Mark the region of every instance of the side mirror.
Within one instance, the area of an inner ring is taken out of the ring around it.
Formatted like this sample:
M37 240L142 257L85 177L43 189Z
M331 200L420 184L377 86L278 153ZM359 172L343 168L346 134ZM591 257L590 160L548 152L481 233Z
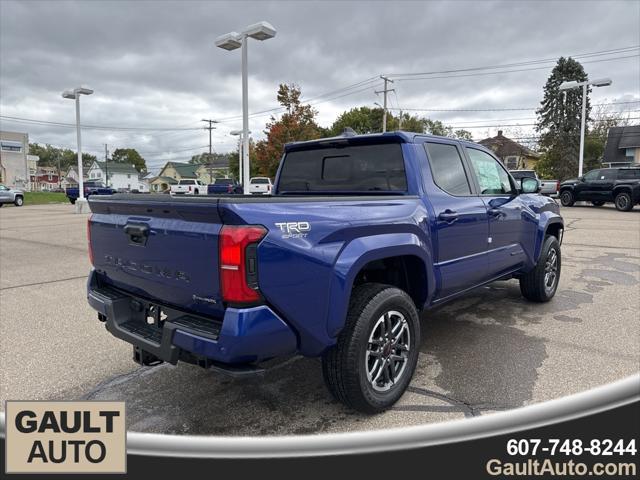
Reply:
M521 179L521 193L538 193L540 189L540 184L538 180L532 177L525 177Z
M584 182L585 180L584 181L584 176L580 176L579 178L578 176L578 180L581 182Z

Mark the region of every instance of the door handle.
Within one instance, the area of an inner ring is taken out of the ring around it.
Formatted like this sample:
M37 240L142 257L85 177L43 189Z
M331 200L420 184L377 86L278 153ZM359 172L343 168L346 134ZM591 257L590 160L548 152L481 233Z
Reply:
M452 223L456 221L458 218L458 213L449 209L448 209L443 212L439 214L438 219L444 221L448 223Z
M502 217L504 214L505 213L501 210L497 208L491 208L487 211L489 215L493 217L498 218Z

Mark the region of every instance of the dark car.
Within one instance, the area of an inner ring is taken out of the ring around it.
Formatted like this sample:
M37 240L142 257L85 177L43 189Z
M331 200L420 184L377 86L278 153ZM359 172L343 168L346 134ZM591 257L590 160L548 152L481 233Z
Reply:
M242 186L235 180L231 178L216 178L213 184L208 185L207 190L207 194L242 194L243 192Z
M630 211L635 205L640 203L640 167L626 167L624 168L606 168L591 170L581 177L564 181L560 186L560 197L562 205L566 207L573 206L576 201L589 201L595 206L601 206L608 202L613 202L619 211Z

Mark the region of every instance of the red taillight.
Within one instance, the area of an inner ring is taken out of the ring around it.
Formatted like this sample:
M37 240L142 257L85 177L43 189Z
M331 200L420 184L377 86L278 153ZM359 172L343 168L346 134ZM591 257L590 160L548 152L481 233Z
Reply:
M261 297L257 287L257 260L256 249L257 243L264 237L267 232L265 228L260 226L226 226L222 227L219 238L219 258L222 299L227 302L238 303L248 303L258 301Z
M94 261L92 245L91 238L91 224L92 216L91 214L88 218L87 223L87 234L88 248L89 258L91 265L94 265Z

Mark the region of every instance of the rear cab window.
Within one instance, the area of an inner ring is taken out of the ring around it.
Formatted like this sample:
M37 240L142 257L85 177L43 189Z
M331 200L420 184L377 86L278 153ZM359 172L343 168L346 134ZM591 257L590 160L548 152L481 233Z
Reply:
M640 179L640 168L635 168L637 169L620 169L618 172L618 176L617 178L621 180L627 180Z
M426 142L425 145L434 181L439 188L452 195L458 196L471 195L471 190L470 185L466 174L461 156L456 145L430 142Z
M179 183L179 185L194 185L196 183L195 180L180 180Z
M401 143L385 143L383 144L334 146L290 151L284 157L279 179L278 194L337 193L407 193L407 181Z

